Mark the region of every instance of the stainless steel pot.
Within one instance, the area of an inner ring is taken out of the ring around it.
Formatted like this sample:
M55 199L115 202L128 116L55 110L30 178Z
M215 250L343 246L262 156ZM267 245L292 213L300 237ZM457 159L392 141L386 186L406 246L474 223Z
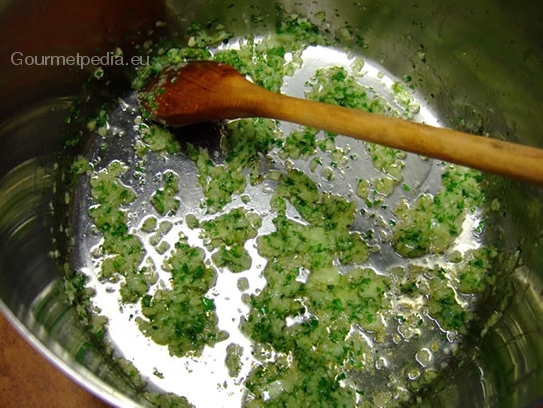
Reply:
M134 54L134 46L149 34L158 20L167 22L165 34L182 36L190 22L222 21L237 34L264 32L273 26L276 16L274 4L264 1L148 1L97 0L93 2L6 0L0 2L0 143L0 308L18 329L40 351L83 386L115 405L133 405L140 401L141 390L120 373L91 343L66 299L60 280L64 267L50 256L54 246L67 247L57 233L66 214L50 213L51 183L55 160L63 153L61 137L66 128L65 117L74 116L74 104L81 96L81 87L88 77L90 67L21 65L15 57L50 55L92 55L96 50L109 51L121 46L127 56ZM280 1L287 9L309 15L325 10L333 29L348 24L370 46L362 52L397 75L411 75L413 83L450 127L476 132L486 131L497 138L543 147L543 81L543 4L526 0L516 2L459 0L452 2L424 0L408 3L401 1L321 1ZM495 272L500 278L497 293L487 298L488 313L496 312L496 324L486 330L484 336L471 339L463 361L446 372L446 377L424 396L424 403L433 406L535 407L543 403L543 232L543 189L498 178L490 178L491 193L501 197L501 208L493 213L489 238L516 262ZM114 88L123 89L130 86L124 66L110 71ZM253 26L252 14L263 15L265 21ZM107 90L99 87L92 92L112 92L111 84Z

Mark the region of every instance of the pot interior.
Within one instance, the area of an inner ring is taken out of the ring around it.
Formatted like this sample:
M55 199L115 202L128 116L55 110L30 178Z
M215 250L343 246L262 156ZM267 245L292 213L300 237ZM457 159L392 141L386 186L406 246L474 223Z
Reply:
M87 81L97 67L68 67L13 64L13 54L34 55L90 55L97 49L113 52L120 47L127 58L142 51L134 46L163 37L181 45L189 41L192 22L207 27L220 23L235 36L264 36L275 31L280 14L276 5L269 3L190 2L136 3L98 2L76 13L71 2L55 2L38 9L30 2L7 3L2 10L4 38L8 38L1 57L2 111L0 138L5 146L0 163L0 236L2 251L0 259L0 297L4 311L35 345L86 387L116 405L154 401L145 392L161 390L160 376L149 376L150 387L132 378L89 329L66 294L64 276L92 261L91 251L99 239L90 226L88 181L72 184L61 171L80 154L105 163L130 153L130 137L138 112L131 85L134 67L104 66L104 78ZM511 141L542 147L541 100L542 85L538 80L543 63L542 26L530 2L522 4L456 2L453 8L430 0L414 4L334 1L322 5L312 2L281 3L282 9L305 16L333 40L341 36L341 43L366 61L366 69L375 64L375 87L388 78L393 82L409 80L423 109L414 119ZM499 255L492 269L497 284L480 296L477 320L459 346L459 350L432 387L421 390L417 400L430 406L529 406L542 397L543 369L541 326L543 319L541 256L542 189L484 174L486 201L483 211L486 231L479 244L493 244ZM434 191L439 163L411 160L406 178L413 195ZM126 137L113 139L105 150L101 134L87 132L72 146L65 145L101 110L107 111L111 128L127 129ZM189 134L194 145L219 151L217 126L199 127L174 132L178 138ZM183 216L190 213L205 218L197 191L186 186L196 186L196 180L182 184ZM305 58L316 66L332 65L349 56L340 49L328 55L319 50ZM282 91L302 96L305 82L315 71L294 75ZM120 324L114 325L122 332L115 345L126 355L131 331ZM347 190L338 177L325 183L318 173L325 190L345 195ZM351 183L373 169L363 165L343 171ZM196 178L187 155L176 165L179 173ZM254 204L263 196L261 187L249 193ZM13 36L31 21L35 31ZM340 139L339 145L352 144L354 153L363 155L353 143ZM138 221L153 209L142 205ZM157 159L156 168L149 166L150 175L162 170ZM155 185L147 191L147 202L156 189ZM397 200L402 193L399 189L389 200ZM117 300L112 301L112 310L120 307ZM71 12L76 18L60 19Z

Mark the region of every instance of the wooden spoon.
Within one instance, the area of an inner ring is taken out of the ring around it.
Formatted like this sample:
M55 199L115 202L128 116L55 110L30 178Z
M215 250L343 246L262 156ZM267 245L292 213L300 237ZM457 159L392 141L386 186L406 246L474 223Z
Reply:
M171 126L179 126L206 121L254 117L272 118L300 124L438 159L521 180L543 185L543 150L452 130L444 129L342 107L286 96L268 91L250 82L229 65L210 61L196 61L165 70L149 82L140 97L141 103L151 114L154 119Z

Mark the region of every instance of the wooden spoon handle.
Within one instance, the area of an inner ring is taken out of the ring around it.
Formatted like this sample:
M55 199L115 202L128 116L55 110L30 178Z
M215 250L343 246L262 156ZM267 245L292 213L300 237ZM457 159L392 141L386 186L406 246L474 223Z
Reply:
M399 149L496 174L543 185L543 150L535 148L447 129L430 126L327 104L295 98L273 93L249 83L251 93L254 98L251 102L252 109L259 116L279 119L312 127Z

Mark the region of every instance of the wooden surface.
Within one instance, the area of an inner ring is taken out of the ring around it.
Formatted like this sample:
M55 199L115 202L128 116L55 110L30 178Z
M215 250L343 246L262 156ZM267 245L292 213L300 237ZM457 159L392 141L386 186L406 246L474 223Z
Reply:
M0 313L0 407L13 407L22 408L26 407L83 408L105 408L110 406L82 388L62 373L28 344Z

